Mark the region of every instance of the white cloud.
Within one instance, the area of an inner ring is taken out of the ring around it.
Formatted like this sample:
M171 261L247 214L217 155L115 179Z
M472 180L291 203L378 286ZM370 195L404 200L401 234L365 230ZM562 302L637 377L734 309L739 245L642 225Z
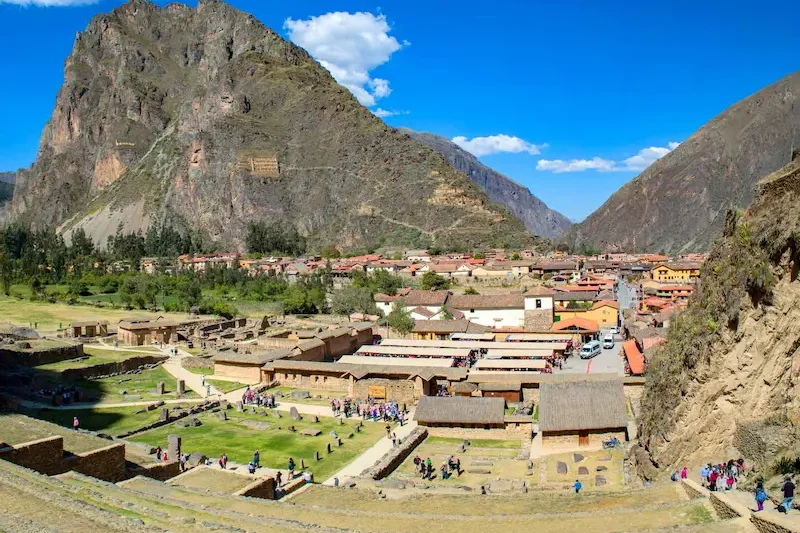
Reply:
M533 155L537 155L541 153L541 149L546 148L548 144L536 145L528 142L518 137L501 134L483 137L476 137L470 140L463 136L456 136L451 141L477 157L500 153L520 153L524 152Z
M388 96L391 92L389 80L370 77L370 71L387 62L393 53L410 44L407 40L401 43L394 37L389 35L390 27L384 14L376 15L366 12L349 13L345 12L333 12L303 20L286 19L284 26L288 31L291 40L304 48L327 69L338 82L349 89L364 106L373 106L378 99Z
M607 171L611 171L615 169L615 162L597 157L589 160L585 159L559 160L561 159L551 160L544 159L537 161L536 170L549 171L556 173L573 172L578 172L588 170Z
M57 7L68 7L86 5L98 3L99 0L0 0L0 4L8 4L24 6Z
M386 110L379 107L371 112L381 118L392 117L390 116L408 115L410 111L398 110Z
M591 159L555 160L548 160L542 159L537 162L537 170L554 172L555 173L578 172L589 170L594 170L603 172L620 171L642 171L659 159L678 147L681 143L669 142L667 147L650 147L640 150L636 155L619 162L598 157Z

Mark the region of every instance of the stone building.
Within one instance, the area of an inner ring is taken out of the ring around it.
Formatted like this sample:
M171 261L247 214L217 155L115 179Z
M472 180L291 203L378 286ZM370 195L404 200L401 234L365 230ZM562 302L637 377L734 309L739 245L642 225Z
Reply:
M117 327L117 338L120 343L135 346L139 346L148 345L155 342L167 344L177 340L177 331L178 323L174 321L168 320L160 316L157 320L143 319L132 319L120 321Z

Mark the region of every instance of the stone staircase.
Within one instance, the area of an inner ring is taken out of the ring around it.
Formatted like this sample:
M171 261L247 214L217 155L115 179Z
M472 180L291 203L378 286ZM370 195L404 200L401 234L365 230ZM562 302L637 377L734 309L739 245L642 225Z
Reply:
M685 531L695 533L742 533L756 531L747 519L721 520L706 499L688 497L677 485L669 484L617 492L589 492L577 496L566 492L531 491L527 494L500 495L407 493L404 497L370 490L310 486L288 502L213 493L213 487L199 488L138 477L114 484L73 472L48 477L0 460L0 531L136 532L263 531L286 533L315 529L320 533L352 531L391 533L407 533L432 530L445 533L482 533L499 529L506 533L541 531L555 533L582 533L586 531L647 532Z

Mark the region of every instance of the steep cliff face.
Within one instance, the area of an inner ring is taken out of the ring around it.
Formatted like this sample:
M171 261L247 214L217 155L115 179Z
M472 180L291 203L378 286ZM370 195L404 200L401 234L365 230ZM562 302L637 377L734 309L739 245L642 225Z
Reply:
M484 165L474 156L446 138L434 134L404 129L400 129L414 139L441 154L455 169L466 173L474 184L486 192L491 200L508 208L511 213L520 219L528 230L535 235L550 238L558 237L573 224L562 214L549 208L545 203L531 193L529 189L517 183L510 178Z
M439 155L391 129L362 106L301 48L289 43L251 17L217 0L200 0L195 9L175 3L160 8L145 0L132 0L107 15L96 16L79 36L65 65L65 79L51 119L42 135L38 157L31 168L21 173L12 208L12 217L39 227L58 224L65 234L81 226L100 243L120 225L127 231L143 229L155 221L197 231L223 247L241 246L248 222L262 220L292 224L314 244L334 243L347 248L386 244L460 243L470 246L498 243L531 244L532 238L519 220L491 201Z
M743 216L728 215L722 236L715 244L710 258L704 269L698 296L670 327L668 342L648 363L648 379L642 402L640 438L654 460L662 466L726 459L735 454L758 460L768 459L777 448L766 443L800 423L800 383L800 282L797 278L800 265L800 162L796 162L769 176L759 184L757 199ZM759 427L755 439L748 437L747 428Z
M709 122L672 152L656 162L610 197L601 207L569 232L565 239L574 244L590 243L604 248L617 246L631 250L635 241L636 250L677 252L690 251L706 251L721 230L727 209L748 206L753 199L756 182L762 177L786 165L800 146L800 72L791 75L735 104Z

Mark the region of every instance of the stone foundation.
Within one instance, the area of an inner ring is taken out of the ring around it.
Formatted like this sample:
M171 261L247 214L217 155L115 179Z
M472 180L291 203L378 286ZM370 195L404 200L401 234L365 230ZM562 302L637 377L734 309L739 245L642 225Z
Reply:
M405 438L401 444L393 448L374 465L362 472L362 476L367 476L377 480L385 478L401 465L405 459L428 437L428 431L422 427L417 427Z

